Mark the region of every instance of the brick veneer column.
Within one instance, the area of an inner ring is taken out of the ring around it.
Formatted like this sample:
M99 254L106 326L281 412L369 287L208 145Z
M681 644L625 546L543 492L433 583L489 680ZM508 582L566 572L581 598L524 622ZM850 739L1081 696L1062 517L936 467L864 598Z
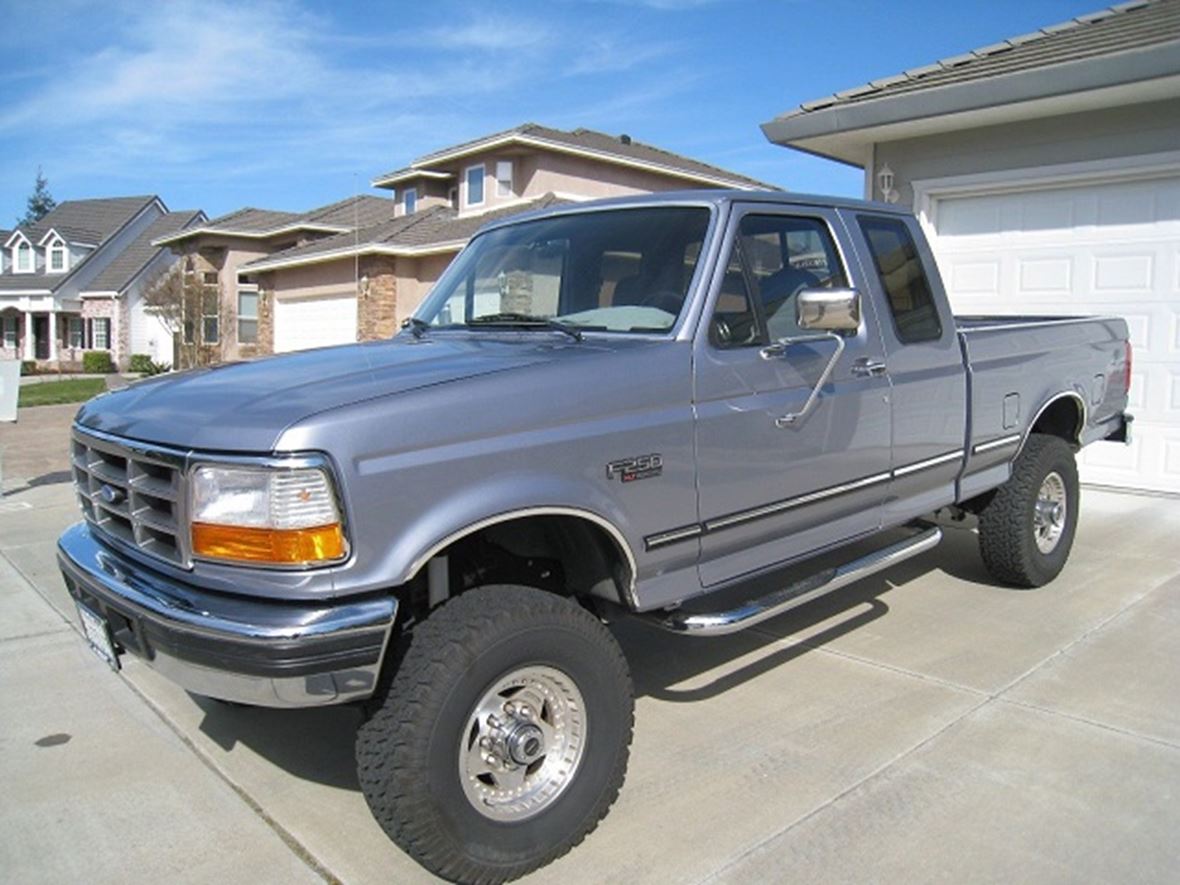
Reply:
M397 328L396 314L397 310L397 285L395 271L395 261L392 257L380 256L368 256L360 258L359 269L360 277L368 280L367 286L361 283L357 301L358 319L358 341L387 339L393 336Z

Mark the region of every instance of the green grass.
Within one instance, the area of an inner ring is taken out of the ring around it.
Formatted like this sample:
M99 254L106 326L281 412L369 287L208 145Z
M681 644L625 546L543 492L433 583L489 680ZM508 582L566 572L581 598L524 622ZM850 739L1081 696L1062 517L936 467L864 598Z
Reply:
M24 385L19 390L18 407L61 404L82 402L106 390L104 378L83 378Z

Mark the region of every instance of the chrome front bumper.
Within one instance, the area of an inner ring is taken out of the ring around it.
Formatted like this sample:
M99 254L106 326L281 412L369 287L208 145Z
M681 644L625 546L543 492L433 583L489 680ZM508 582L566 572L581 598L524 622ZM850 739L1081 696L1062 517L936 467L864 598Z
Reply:
M98 540L84 522L67 529L58 542L58 561L69 592L79 602L106 619L118 651L134 655L179 685L197 694L248 704L273 707L319 706L366 698L373 693L398 607L393 596L373 596L335 603L280 602L213 593L180 583L118 555Z

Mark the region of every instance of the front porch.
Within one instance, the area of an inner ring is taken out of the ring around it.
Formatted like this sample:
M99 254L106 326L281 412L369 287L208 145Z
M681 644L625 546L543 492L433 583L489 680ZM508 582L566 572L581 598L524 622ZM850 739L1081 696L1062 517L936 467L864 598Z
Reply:
M18 359L24 362L31 362L41 369L64 369L80 366L85 352L89 350L111 350L111 318L84 318L80 311L36 310L8 309L0 310L0 359Z

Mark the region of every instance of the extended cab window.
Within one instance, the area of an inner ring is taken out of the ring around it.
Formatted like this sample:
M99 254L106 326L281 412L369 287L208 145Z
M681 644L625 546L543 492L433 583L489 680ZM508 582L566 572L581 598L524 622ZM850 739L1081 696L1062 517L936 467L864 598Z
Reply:
M906 344L939 339L943 333L929 282L914 240L904 222L896 219L860 215L859 224L868 243L881 284L886 295L898 339Z
M416 316L437 327L495 328L498 323L554 320L578 329L619 332L665 332L672 328L684 305L710 218L709 210L702 207L665 206L559 215L497 228L477 237L440 279Z
M768 341L798 335L795 296L804 288L833 288L847 286L846 276L828 228L822 220L792 216L750 214L743 218L732 247L710 328L710 339L715 346L726 348L764 344Z

